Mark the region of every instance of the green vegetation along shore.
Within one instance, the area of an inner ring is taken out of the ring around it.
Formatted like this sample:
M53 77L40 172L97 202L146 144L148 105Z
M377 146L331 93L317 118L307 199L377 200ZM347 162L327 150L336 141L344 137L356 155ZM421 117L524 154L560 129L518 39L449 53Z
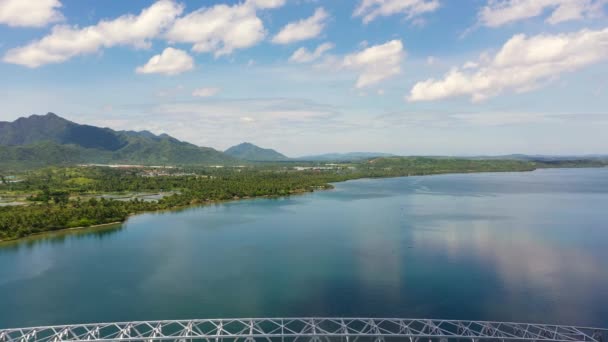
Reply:
M0 240L15 239L38 233L76 227L83 227L125 221L129 215L145 212L171 209L220 201L259 197L283 196L331 188L331 183L354 179L456 173L526 171L550 167L592 167L605 166L604 162L590 161L565 161L561 163L548 163L512 160L473 160L452 158L390 157L367 160L356 163L334 164L300 164L280 163L243 167L197 167L163 168L130 167L122 168L94 167L55 167L9 175L0 175L0 198L9 197L26 204L0 206ZM106 198L108 194L121 194L126 193L153 193L166 194L154 200L133 199L121 200Z

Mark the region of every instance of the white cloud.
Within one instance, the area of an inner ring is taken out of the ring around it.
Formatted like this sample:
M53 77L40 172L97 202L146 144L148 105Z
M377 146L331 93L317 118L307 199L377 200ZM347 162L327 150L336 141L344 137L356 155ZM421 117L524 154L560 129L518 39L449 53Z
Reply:
M130 108L122 108L112 113L108 113L103 119L93 123L118 129L141 130L145 129L157 133L165 132L177 138L203 146L211 146L225 148L239 142L238 140L250 140L262 143L266 141L268 146L285 146L297 136L314 144L321 134L334 138L337 131L343 131L345 124L341 121L342 114L333 106L306 100L284 98L240 99L207 98L185 102L171 102L155 105L147 105L135 112ZM240 132L238 137L226 133L227 131ZM311 138L302 137L303 133Z
M141 12L138 16L132 15L124 15L113 20L102 20L98 24L82 28L64 25L56 26L52 29L52 33L39 40L24 46L15 48L8 51L2 60L8 63L18 64L33 68L52 63L61 63L75 56L94 53L103 47L107 48L118 45L129 45L138 48L145 48L150 46L150 40L158 36L162 30L170 24L183 11L183 6L177 4L171 0L160 0Z
M571 72L591 64L608 59L608 29L595 31L585 30L568 34L527 36L523 34L515 35L504 44L498 53L491 58L480 58L479 63L467 62L462 68L454 68L439 80L431 79L415 84L407 98L411 101L424 101L433 100L456 96L470 95L473 101L479 101L506 91L523 92L533 90L559 77L561 73Z
M220 92L221 88L211 87L205 87L196 89L192 92L192 96L199 97L211 97L216 95Z
M289 61L297 63L307 63L316 60L322 56L326 52L334 48L334 44L330 43L323 43L317 47L314 51L310 52L307 48L302 47L296 50L289 59Z
M437 10L440 6L439 0L361 0L353 15L357 17L362 17L364 23L368 23L380 16L389 16L397 14L404 14L408 20L413 19L419 15Z
M62 15L58 10L62 5L59 0L0 0L0 24L5 24L14 27L41 27L51 23L61 21L64 19Z
M479 63L478 63L471 61L466 61L462 68L465 69L475 69L479 67Z
M257 15L257 9L264 9L280 7L284 4L285 0L251 0L231 6L223 4L219 4L211 7L199 9L181 18L177 19L171 28L166 32L166 38L173 42L194 44L192 50L196 52L213 52L216 57L231 54L234 50L247 48L255 45L263 40L266 34L263 22Z
M248 0L248 3L258 8L263 9L269 9L282 7L285 3L287 1L283 0Z
M280 31L272 40L273 43L278 44L287 44L314 38L320 35L324 28L329 17L328 13L323 8L319 7L311 17L294 22L288 24L280 30Z
M484 26L493 27L497 27L520 20L540 16L549 10L550 14L546 21L551 24L556 24L562 22L573 20L578 20L594 16L601 12L603 5L607 2L604 0L489 0L486 6L482 7L478 13L479 23Z
M382 81L398 74L401 72L401 64L405 54L402 42L398 40L393 40L383 44L369 47L360 52L347 55L344 59L342 65L345 67L361 71L356 84L356 88L362 88L374 85Z
M145 65L137 68L135 72L142 74L151 74L155 73L167 75L176 75L190 70L194 68L194 59L184 51L168 47L161 54L153 56Z

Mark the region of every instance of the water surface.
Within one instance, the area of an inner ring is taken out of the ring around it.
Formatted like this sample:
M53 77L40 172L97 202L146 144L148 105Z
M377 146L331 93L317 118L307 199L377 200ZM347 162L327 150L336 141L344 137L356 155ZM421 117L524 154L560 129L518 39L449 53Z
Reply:
M51 235L0 246L0 327L7 327L109 321L233 317L312 316L378 316L523 321L608 326L608 169L563 169L518 173L498 173L432 176L350 181L337 184L335 190L278 199L256 199L132 217L122 225Z

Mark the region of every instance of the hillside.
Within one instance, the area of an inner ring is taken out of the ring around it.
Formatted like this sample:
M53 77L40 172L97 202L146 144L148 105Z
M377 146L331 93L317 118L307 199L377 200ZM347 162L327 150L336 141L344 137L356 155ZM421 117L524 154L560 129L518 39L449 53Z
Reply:
M262 148L250 143L245 142L238 145L228 148L224 153L235 158L248 161L282 161L289 160L289 158L275 150L271 149Z
M239 161L219 151L206 147L200 147L174 138L166 134L156 135L147 131L138 132L132 131L115 131L111 129L78 124L51 113L44 115L35 115L25 118L20 118L13 122L0 122L0 167L9 168L32 167L50 165L65 165L79 163L118 163L141 164L235 164Z
M51 142L40 142L38 143L21 146L4 146L0 145L0 169L17 169L41 167L51 165L70 165L84 163L109 163L112 159L112 152L85 148L74 145L63 145Z

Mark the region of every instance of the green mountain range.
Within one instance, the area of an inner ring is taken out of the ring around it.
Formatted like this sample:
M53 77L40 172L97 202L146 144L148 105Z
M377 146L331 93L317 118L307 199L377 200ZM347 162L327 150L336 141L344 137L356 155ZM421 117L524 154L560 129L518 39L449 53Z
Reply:
M51 113L44 115L34 115L11 122L0 122L0 167L33 167L51 165L63 165L79 163L111 163L161 165L185 165L189 164L210 165L218 164L227 165L241 163L237 159L211 148L198 146L178 140L166 134L156 135L147 131L138 132L130 131L117 131L110 129L78 124Z
M20 118L12 122L0 122L0 169L20 169L40 167L51 165L98 164L184 165L239 165L249 162L306 161L326 162L331 161L360 161L378 158L385 163L390 163L392 155L381 153L365 153L359 152L339 154L328 154L291 159L273 149L262 148L250 143L244 143L231 147L224 152L207 147L201 147L174 138L166 134L156 135L148 131L120 131L72 122L52 113L44 115L36 115ZM605 165L608 156L542 156L510 155L506 156L463 157L455 159L477 159L484 160L503 159L539 162L549 166L569 166L568 161L578 166L583 161L590 165ZM443 159L452 157L435 157L432 159Z
M224 153L235 158L248 161L284 161L289 160L289 158L275 150L271 149L262 148L247 142L245 142L238 145L228 148Z

